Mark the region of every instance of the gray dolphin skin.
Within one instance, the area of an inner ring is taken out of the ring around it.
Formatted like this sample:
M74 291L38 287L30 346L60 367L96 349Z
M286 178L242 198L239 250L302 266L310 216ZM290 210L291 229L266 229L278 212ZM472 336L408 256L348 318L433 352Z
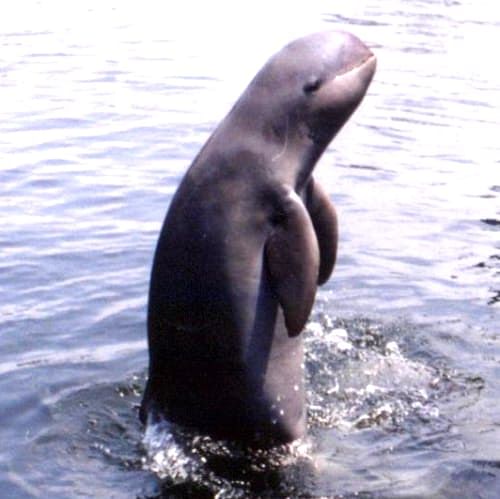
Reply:
M160 234L151 274L148 311L149 376L140 411L142 422L165 419L215 437L234 440L253 446L266 447L289 442L305 434L306 424L302 331L312 309L317 287L329 279L336 259L338 233L336 212L326 193L312 177L313 168L327 146L361 102L376 70L376 58L357 37L344 32L319 32L291 42L267 62L205 144L186 173L172 201Z

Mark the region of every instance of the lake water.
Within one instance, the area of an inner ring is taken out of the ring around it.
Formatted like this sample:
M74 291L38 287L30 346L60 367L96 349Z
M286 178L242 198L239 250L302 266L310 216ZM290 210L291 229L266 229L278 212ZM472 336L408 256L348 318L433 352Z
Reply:
M492 1L438 0L331 2L225 2L127 2L87 2L23 1L2 8L0 27L0 497L351 497L500 498L500 76L497 52L500 45L500 11ZM319 293L306 333L309 419L309 437L294 449L259 455L191 436L179 436L174 444L170 430L145 434L136 416L147 368L145 313L150 266L157 237L172 194L193 157L252 77L272 53L293 38L320 29L345 29L358 35L378 56L378 71L364 102L321 160L315 172L337 206L341 227L340 257L333 277Z

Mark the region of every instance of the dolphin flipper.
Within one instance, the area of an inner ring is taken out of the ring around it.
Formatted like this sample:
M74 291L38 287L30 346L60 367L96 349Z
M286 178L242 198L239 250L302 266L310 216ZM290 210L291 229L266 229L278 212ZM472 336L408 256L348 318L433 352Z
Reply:
M306 206L312 221L318 242L320 257L318 283L320 285L324 284L332 274L336 260L338 241L338 223L336 211L326 191L317 183L311 178L306 190Z
M280 208L280 219L266 243L265 250L265 257L272 287L284 312L285 323L290 336L297 336L304 327L312 308L317 288L318 276L320 261L320 253L314 228L309 215L302 201L295 192L291 191Z

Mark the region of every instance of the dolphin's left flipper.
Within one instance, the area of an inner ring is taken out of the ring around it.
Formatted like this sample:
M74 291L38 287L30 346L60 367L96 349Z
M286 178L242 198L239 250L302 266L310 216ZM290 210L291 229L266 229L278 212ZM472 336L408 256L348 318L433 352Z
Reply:
M320 285L324 284L332 274L336 260L338 240L338 224L336 211L326 191L316 182L311 178L306 191L306 206L312 221L318 242L320 257L318 283Z

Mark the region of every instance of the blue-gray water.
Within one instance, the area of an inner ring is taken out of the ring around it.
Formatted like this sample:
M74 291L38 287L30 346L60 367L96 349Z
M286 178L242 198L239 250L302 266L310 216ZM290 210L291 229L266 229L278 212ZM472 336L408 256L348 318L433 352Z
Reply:
M284 2L250 2L243 6L228 2L92 2L25 1L2 7L0 26L0 440L0 497L197 497L285 496L296 497L500 497L500 139L500 76L497 53L500 42L500 12L494 2L463 0L361 1L352 3L317 0L294 6ZM340 255L335 274L319 295L306 333L310 431L305 453L286 457L244 456L232 449L203 449L206 463L173 451L154 457L136 416L147 363L145 311L149 272L156 239L168 205L181 176L209 134L266 59L290 39L317 29L352 30L371 47L378 57L378 72L365 100L318 165L317 176L331 194L339 212L341 227Z

